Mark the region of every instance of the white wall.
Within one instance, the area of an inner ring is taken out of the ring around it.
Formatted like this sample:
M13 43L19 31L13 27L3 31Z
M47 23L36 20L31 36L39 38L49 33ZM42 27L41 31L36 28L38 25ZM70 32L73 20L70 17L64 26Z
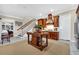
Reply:
M71 23L72 21L71 26L71 41L74 42L76 41L74 31L74 24L76 21L76 15L75 11L72 11L71 16Z
M60 14L59 21L60 28L59 26L60 30L60 34L59 38L61 39L73 41L77 41L75 40L74 29L74 24L76 20L76 15L75 11L77 10L73 9L75 10L72 10L68 12Z
M69 12L65 12L67 13L60 14L59 17L59 29L60 33L59 34L59 38L65 40L71 40L71 13Z

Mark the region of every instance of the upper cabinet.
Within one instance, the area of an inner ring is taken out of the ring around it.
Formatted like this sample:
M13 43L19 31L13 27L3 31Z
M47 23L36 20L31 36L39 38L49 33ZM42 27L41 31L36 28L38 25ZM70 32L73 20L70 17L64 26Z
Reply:
M59 27L59 16L54 16L54 19L52 25L53 23L54 27ZM39 25L43 25L45 28L47 19L46 18L44 19L38 19L38 23Z
M38 23L39 25L43 25L43 19L38 19Z
M43 19L38 19L38 24L44 26L42 27L46 27L46 23L47 19L45 18L41 18Z
M55 16L52 18L54 18L53 23L54 21L54 27L59 27L59 16Z

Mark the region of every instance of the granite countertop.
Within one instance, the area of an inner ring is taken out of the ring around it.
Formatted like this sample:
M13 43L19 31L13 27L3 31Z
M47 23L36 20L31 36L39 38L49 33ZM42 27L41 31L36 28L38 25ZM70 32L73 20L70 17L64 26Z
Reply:
M48 30L43 30L41 31L52 32L58 32L60 31L56 31Z

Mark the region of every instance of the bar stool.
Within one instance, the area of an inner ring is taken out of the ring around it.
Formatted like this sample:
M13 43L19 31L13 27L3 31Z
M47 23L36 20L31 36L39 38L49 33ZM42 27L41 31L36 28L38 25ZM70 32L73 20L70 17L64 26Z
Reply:
M2 45L4 41L4 39L7 39L8 42L10 42L10 35L8 34L3 34L1 35Z

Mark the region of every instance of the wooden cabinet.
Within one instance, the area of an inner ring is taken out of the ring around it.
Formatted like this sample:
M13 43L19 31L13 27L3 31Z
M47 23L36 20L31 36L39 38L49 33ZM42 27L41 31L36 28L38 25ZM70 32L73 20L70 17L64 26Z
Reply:
M42 26L46 27L46 23L47 19L38 19L38 25L42 25Z
M43 26L46 27L46 23L47 19L44 19L43 22Z
M53 23L54 21L53 25L54 23L54 27L59 27L59 16L53 16L54 18ZM46 23L47 19L38 19L38 24L43 26L46 27Z
M58 40L59 38L59 32L49 32L49 36L48 37L49 39Z
M28 37L28 44L30 44L35 47L41 50L41 51L46 47L48 46L48 33L46 32L39 32L41 33L37 32L27 32ZM29 40L30 38L30 34L32 36L32 40ZM41 39L44 37L43 36L47 39L45 40ZM43 41L44 41L44 42L43 43Z
M43 19L39 19L38 22L39 25L43 25Z
M54 27L59 27L59 16L54 16Z
M59 32L46 32L48 33L47 36L48 34L48 39L55 40L59 40ZM32 34L32 44L36 45L38 43L39 39L38 38L38 42L36 36L38 35L36 34ZM43 37L47 37L45 36L43 35Z
M37 45L37 39L33 33L32 36L32 44Z
M48 39L52 39L57 40L59 39L59 32L49 32L48 30L49 35L48 33ZM54 23L54 27L59 27L59 16L53 16L54 18L52 26ZM43 26L46 27L46 25L47 19L39 19L38 22L38 24ZM49 19L53 18L49 15L50 16Z

